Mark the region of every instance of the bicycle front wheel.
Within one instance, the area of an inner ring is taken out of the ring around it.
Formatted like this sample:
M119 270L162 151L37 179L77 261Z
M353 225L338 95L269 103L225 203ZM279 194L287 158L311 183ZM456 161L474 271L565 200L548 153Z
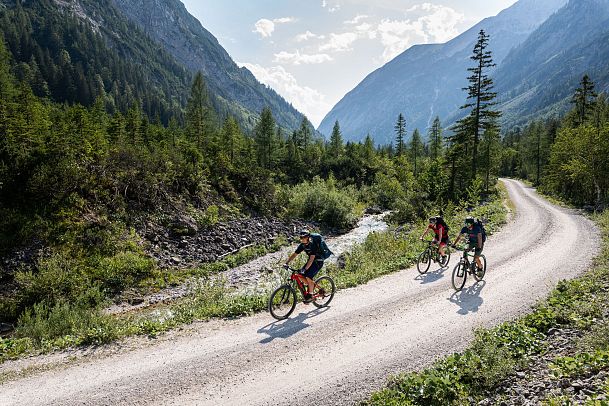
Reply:
M453 268L452 279L452 286L457 292L462 290L465 284L467 276L467 268L465 264L461 261Z
M475 280L479 282L484 278L486 271L487 266L486 259L484 255L480 255L480 259L482 263L483 266L481 270L478 270L478 269L474 272L474 276Z
M426 249L419 255L417 263L417 269L420 274L425 274L429 269L432 261L431 256L429 249Z
M269 300L268 309L270 313L275 319L280 320L287 319L294 310L296 305L296 293L292 287L288 285L283 285L275 290L271 295Z
M315 281L315 287L313 293L313 303L317 308L327 307L333 299L336 289L335 284L332 278L328 276L323 276Z

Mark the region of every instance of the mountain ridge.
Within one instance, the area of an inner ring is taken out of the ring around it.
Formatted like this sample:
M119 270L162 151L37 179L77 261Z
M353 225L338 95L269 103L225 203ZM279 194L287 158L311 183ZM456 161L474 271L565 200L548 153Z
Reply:
M416 128L425 131L436 114L444 120L460 108L466 96L462 89L466 84L466 69L471 66L469 58L479 30L484 28L491 36L491 46L496 63L502 61L513 47L524 41L530 34L552 14L566 4L566 0L522 0L493 17L486 18L455 38L443 44L415 45L369 75L343 98L322 121L319 127L320 132L328 134L337 119L347 139L359 141L370 132L378 143L390 143L393 138L393 125L399 113L405 113L408 131L412 132ZM378 89L378 81L382 82L382 89Z

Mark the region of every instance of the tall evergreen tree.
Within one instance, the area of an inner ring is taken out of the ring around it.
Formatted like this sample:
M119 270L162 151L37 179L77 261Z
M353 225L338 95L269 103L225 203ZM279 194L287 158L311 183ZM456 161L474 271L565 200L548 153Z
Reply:
M593 111L597 95L594 90L595 87L589 76L585 74L580 82L580 87L576 89L575 93L571 101L571 103L575 105L578 119L578 124L580 125L585 123L588 117Z
M405 142L404 142L406 134L406 122L404 117L402 113L400 113L394 128L396 133L396 144L395 148L397 157L403 155L405 148Z
M273 161L274 139L276 122L269 107L265 107L262 111L259 121L254 130L258 163L262 167L268 169L272 168Z
M312 126L307 117L303 117L301 124L297 133L297 140L296 145L303 151L305 152L312 140Z
M202 150L205 145L206 139L209 135L208 133L211 125L211 115L209 98L204 78L200 71L195 76L192 86L190 95L187 106L187 121L188 133L192 140L196 142L197 147Z
M430 151L430 155L433 160L440 158L443 152L444 143L440 118L436 117L429 132L429 139L430 145L429 147Z
M344 148L342 135L340 130L340 126L338 121L336 121L331 135L328 150L328 154L334 159L338 159L344 152Z
M478 173L478 152L481 132L494 126L501 113L493 109L496 104L496 94L493 90L493 80L488 74L488 70L495 66L492 59L492 52L488 50L489 38L485 31L480 30L471 58L477 64L467 70L472 74L468 77L469 85L462 89L468 91L467 102L460 108L464 110L471 109L468 115L457 122L455 128L455 142L463 145L465 151L471 153L471 179L475 179Z
M418 129L415 129L412 135L411 145L410 146L410 150L412 157L414 173L414 177L418 176L419 170L419 165L423 152L424 146Z

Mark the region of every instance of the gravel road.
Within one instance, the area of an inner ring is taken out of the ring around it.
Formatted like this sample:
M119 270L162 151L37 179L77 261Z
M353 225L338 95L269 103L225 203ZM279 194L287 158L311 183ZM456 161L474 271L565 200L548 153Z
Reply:
M354 404L385 384L387 376L401 371L417 369L444 355L463 349L471 339L475 328L494 325L526 312L538 299L544 297L559 280L577 276L589 266L599 244L598 232L590 221L572 211L552 206L518 181L504 180L517 211L511 222L487 241L488 272L485 281L475 285L469 279L462 293L454 294L450 284L450 276L456 257L447 271L433 270L421 278L413 268L375 280L363 286L339 292L329 308L321 310L300 304L290 320L275 323L266 313L236 320L202 323L190 334L149 346L68 367L62 370L42 373L0 385L0 405L149 405L263 405Z

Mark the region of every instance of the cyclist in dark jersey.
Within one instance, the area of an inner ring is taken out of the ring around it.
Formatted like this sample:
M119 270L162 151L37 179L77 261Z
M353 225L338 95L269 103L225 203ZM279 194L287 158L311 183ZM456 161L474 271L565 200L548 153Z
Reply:
M465 227L462 228L460 233L453 245L454 248L458 243L463 235L467 235L468 241L468 250L474 250L474 258L476 262L478 269L482 269L483 265L480 259L484 246L484 241L481 227L478 225L473 217L467 217L465 220Z
M427 234L431 229L435 235L433 242L435 244L439 244L439 252L444 261L446 258L445 251L449 240L446 228L439 222L437 217L431 217L429 220L430 224L420 238L422 241Z
M300 243L293 254L291 254L286 263L286 266L303 251L308 255L308 259L301 271L305 278L308 286L308 290L304 298L304 303L309 303L313 300L310 292L313 292L315 286L313 279L321 269L323 267L324 261L323 250L321 246L321 237L317 234L312 235L308 230L302 230L299 235L300 239Z

